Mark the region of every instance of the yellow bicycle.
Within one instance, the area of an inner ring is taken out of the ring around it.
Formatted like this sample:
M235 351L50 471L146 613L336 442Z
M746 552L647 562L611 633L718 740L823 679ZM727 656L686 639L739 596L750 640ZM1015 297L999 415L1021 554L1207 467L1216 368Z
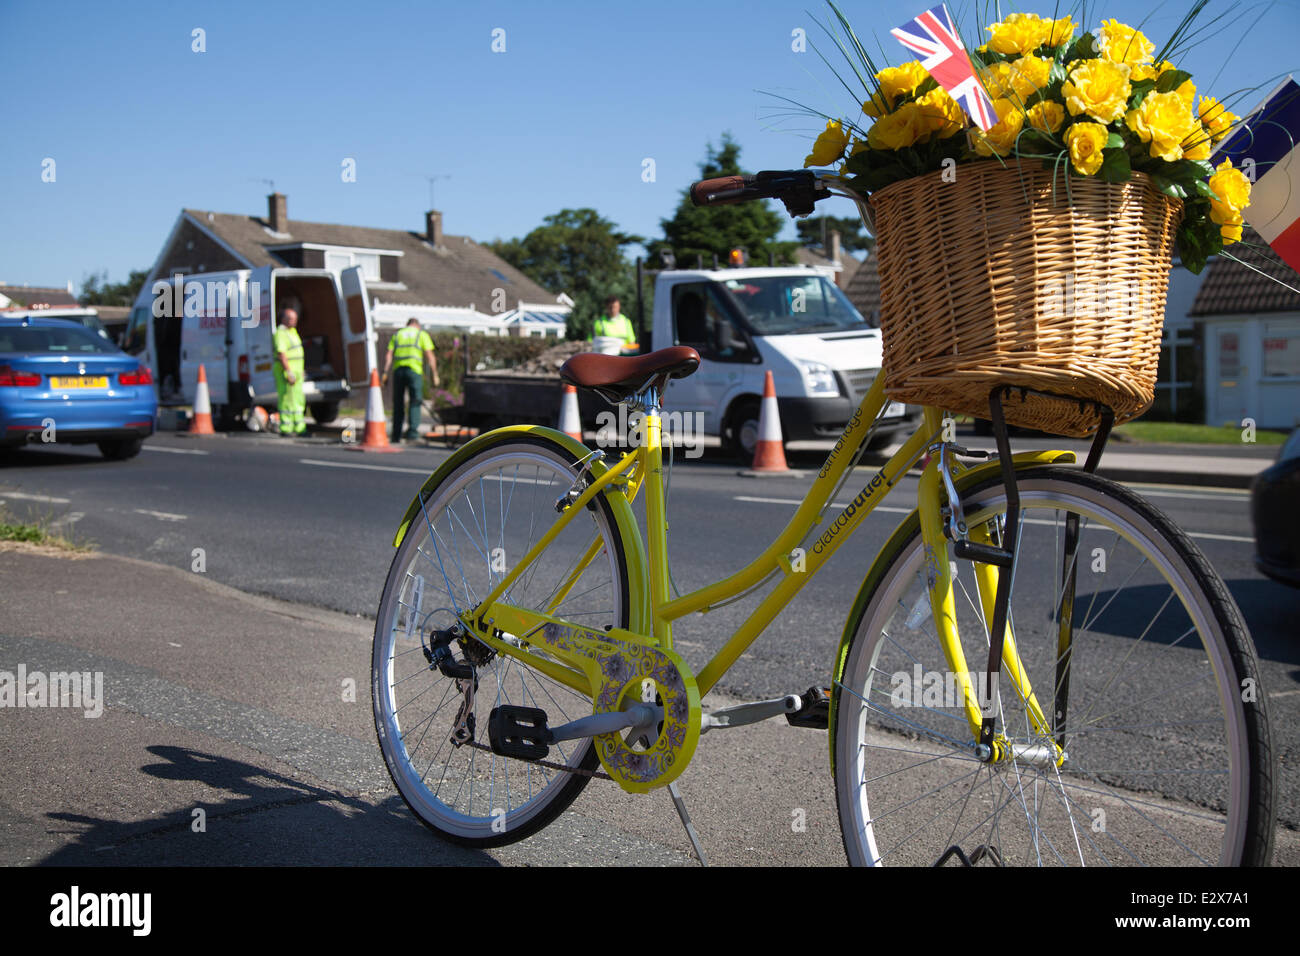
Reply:
M1015 391L995 389L990 407L1000 452L988 457L956 444L941 409L926 407L921 425L880 469L858 466L886 400L881 375L865 395L790 521L759 556L715 583L679 596L671 585L660 405L667 380L691 374L700 360L693 349L677 346L635 357L580 355L564 366L563 377L643 413L643 441L616 461L553 429L531 425L497 429L466 444L427 480L402 519L376 622L371 686L379 742L396 787L418 818L448 840L484 848L522 839L557 818L592 777L607 778L632 794L668 787L703 860L674 782L686 770L702 734L783 715L795 727L825 729L847 857L852 864L1265 864L1272 847L1274 765L1255 649L1224 583L1188 536L1135 493L1093 474L1110 425L1104 409L1086 467L1068 450L1011 453L999 408ZM866 572L821 687L706 712L700 702L767 626L922 460L916 508L899 524ZM758 605L697 673L673 648L673 621L755 594ZM807 173L737 185L747 200L807 186ZM644 497L645 540L632 509Z

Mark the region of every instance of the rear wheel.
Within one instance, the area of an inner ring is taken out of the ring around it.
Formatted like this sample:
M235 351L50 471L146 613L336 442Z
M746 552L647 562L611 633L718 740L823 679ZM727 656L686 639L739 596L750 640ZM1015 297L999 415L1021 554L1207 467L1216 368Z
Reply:
M1047 727L1044 733L1004 666L991 705L1014 757L993 764L977 760L959 686L942 651L927 596L928 559L914 518L891 540L892 556L864 587L841 680L834 689L836 790L846 851L852 864L933 865L953 846L965 854L1030 865L1266 864L1271 851L1275 773L1256 655L1248 633L1223 583L1190 539L1158 511L1124 488L1096 477L1057 469L1035 469L1020 474L1021 536L1009 608L1009 627ZM949 544L957 629L972 681L980 681L988 660L987 597L982 598L973 563L954 558ZM1065 578L1062 543L1067 512L1080 515L1068 676L1063 680L1058 651ZM1000 479L991 479L962 495L967 524L998 541L1007 500ZM1058 766L1056 741L1067 755Z
M460 615L476 605L556 521L556 500L571 488L577 459L567 447L542 435L512 436L467 457L430 491L395 555L377 616L372 667L374 712L380 745L397 790L420 819L446 839L466 845L491 846L514 842L547 825L573 801L598 763L590 738L555 744L547 765L497 756L488 747L488 715L496 705L519 705L544 709L551 727L592 713L591 700L516 659L501 656L470 636L449 638ZM629 624L628 582L621 533L604 495L598 495L584 514L577 515L511 587L505 600L596 628ZM465 709L467 680L460 684L429 663L429 650L440 642L451 650L457 663L474 663L478 681L471 707ZM574 578L574 573L594 539L602 545L595 558Z
M96 444L104 457L109 460L126 460L134 457L139 454L143 446L143 437L117 440L103 441Z

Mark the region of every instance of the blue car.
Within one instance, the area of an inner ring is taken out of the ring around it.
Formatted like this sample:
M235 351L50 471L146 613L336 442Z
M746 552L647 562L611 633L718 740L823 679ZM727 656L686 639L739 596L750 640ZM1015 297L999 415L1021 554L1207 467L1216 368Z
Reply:
M103 455L110 460L128 459L140 452L144 439L154 431L158 400L149 368L105 339L84 327L63 320L28 317L19 319L0 317L0 450L27 443L97 444Z

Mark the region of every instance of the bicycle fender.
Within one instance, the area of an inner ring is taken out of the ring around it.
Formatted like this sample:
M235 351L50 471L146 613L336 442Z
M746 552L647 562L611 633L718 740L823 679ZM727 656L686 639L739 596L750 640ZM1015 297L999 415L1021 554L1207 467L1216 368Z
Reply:
M539 436L565 448L579 458L589 455L592 449L568 435L550 427L537 425L515 425L501 428L479 435L461 447L431 474L407 508L393 540L393 548L399 547L411 525L436 489L448 476L475 454L523 435ZM644 543L630 503L616 485L610 485L603 491L625 546L624 553L628 574L630 609L630 629L639 632L649 629L647 558ZM596 479L609 469L603 461L591 462L590 472Z
M854 622L858 620L886 571L888 557L920 528L919 511L913 510L904 519L881 549L863 580L845 623L834 661L828 720L828 736L831 774L835 774L835 733L837 704L849 647L852 639ZM1072 464L1078 459L1072 450L1044 450L1018 453L1012 455L1013 466L1019 471L1046 465ZM970 468L953 478L958 493L1000 472L1000 462L993 460Z

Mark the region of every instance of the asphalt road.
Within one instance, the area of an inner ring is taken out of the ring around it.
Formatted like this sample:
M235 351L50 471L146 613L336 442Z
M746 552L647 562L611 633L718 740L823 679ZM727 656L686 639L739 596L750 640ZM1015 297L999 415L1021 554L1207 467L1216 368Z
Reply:
M77 449L35 449L21 452L0 470L0 503L19 517L46 519L104 551L190 571L200 550L208 579L247 592L362 617L372 616L392 557L391 537L406 504L446 451L410 448L400 455L365 455L323 442L292 442L248 434L202 441L160 434L133 462L110 464ZM1263 579L1254 570L1245 492L1150 486L1139 489L1191 534L1229 586L1253 632L1262 661L1262 683L1268 692L1282 779L1281 819L1294 828L1300 822L1295 771L1297 711L1300 706L1300 649L1293 622L1300 594ZM780 617L718 686L724 700L753 699L799 690L824 680L849 605L876 547L909 509L916 483L909 478ZM777 532L806 488L810 478L744 479L732 465L710 460L680 463L671 478L670 546L676 583L684 592L738 568ZM681 622L677 642L689 663L699 668L753 606L745 603ZM806 737L772 733L771 744L806 757Z

